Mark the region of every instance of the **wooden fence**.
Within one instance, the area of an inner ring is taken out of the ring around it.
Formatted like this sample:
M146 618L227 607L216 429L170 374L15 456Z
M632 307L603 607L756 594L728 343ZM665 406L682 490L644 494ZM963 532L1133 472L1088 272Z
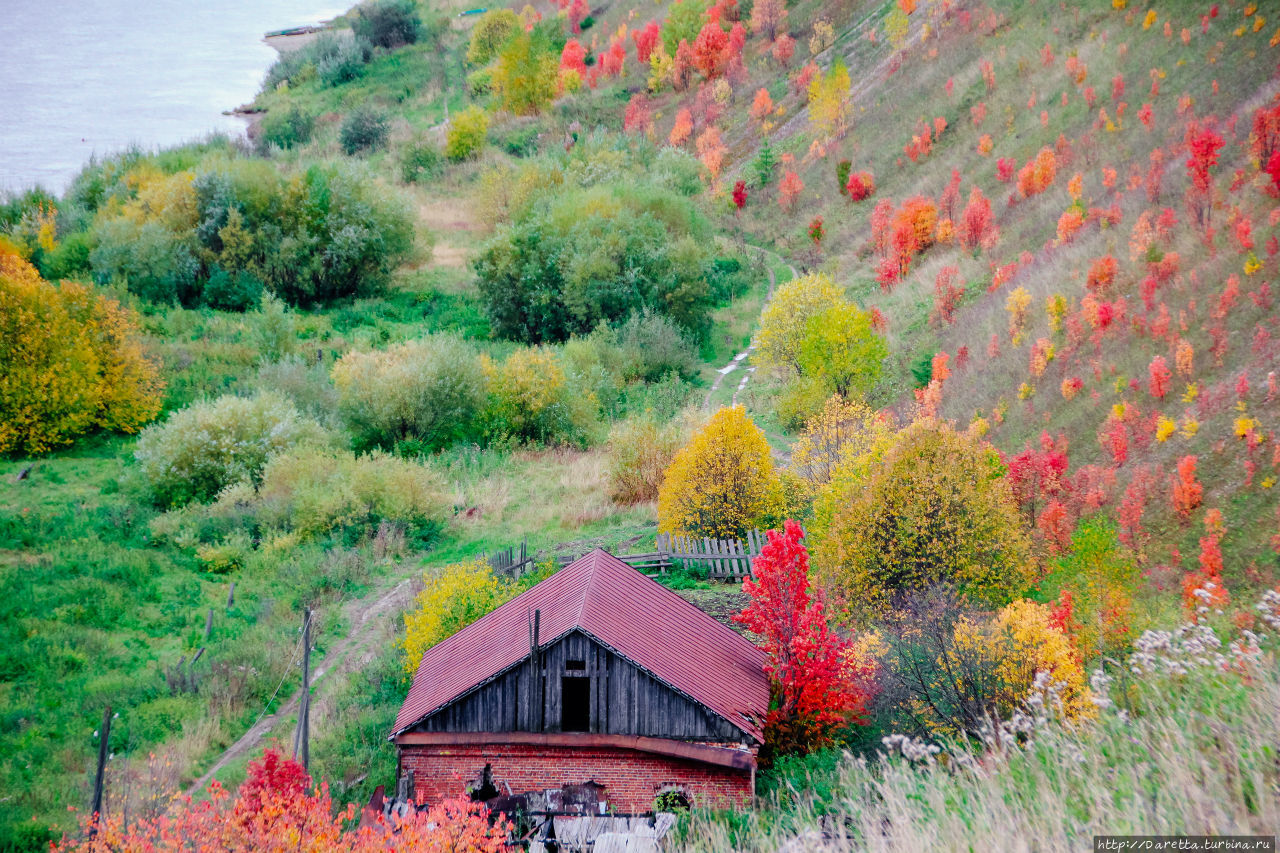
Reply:
M737 581L752 574L752 560L758 556L766 539L759 530L750 530L745 539L716 539L659 534L654 552L615 555L621 560L639 571L651 575L664 574L673 569L676 560L691 568L704 569L708 578L727 581ZM529 553L526 540L519 545L489 554L487 560L495 573L516 577L531 569L536 564L536 556ZM556 558L561 567L570 563L582 555L564 553Z
M536 559L528 553L527 540L525 538L518 547L514 546L487 555L487 561L495 574L501 574L516 578L532 567Z
M759 555L762 547L766 540L760 531L750 530L746 539L717 539L659 534L657 541L657 552L671 560L679 560L688 565L701 563L710 579L737 580L752 575L751 561Z

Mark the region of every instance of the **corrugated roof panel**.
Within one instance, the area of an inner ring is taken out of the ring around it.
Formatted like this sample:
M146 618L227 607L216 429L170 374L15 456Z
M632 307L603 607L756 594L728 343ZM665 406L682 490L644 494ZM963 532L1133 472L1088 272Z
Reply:
M540 642L544 644L574 629L583 630L760 741L760 724L768 710L769 690L763 667L765 656L761 650L684 599L599 548L425 652L405 702L398 714L393 735L405 730L469 690L529 656L529 621L535 609L541 611Z

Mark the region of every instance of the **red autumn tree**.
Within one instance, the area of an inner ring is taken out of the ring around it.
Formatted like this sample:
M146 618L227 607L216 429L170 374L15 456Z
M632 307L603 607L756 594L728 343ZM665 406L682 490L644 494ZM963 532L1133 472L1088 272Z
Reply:
M745 181L739 179L733 187L732 196L732 200L737 210L741 210L745 205L748 196Z
M723 74L730 58L730 43L728 35L717 22L708 21L696 37L693 47L693 61L695 66L706 79L713 79Z
M779 30L785 27L788 12L784 0L758 0L753 4L750 22L752 30L756 35L763 35L768 41L774 41L777 37Z
M781 33L773 43L771 54L780 67L784 68L788 67L795 51L795 39L786 33Z
M788 211L792 209L800 193L804 188L804 183L793 169L787 169L779 184L779 204Z
M774 110L774 104L768 90L762 87L756 93L754 97L750 112L751 117L758 122L762 122L772 114Z
M626 108L624 115L624 132L646 134L651 131L653 125L652 110L648 96L643 91L633 94Z
M872 173L864 171L850 173L845 188L853 202L863 201L875 193L875 182Z
M830 744L837 729L850 723L865 724L868 703L874 694L875 663L859 656L851 643L833 632L828 624L821 592L810 587L808 576L808 551L802 543L804 532L796 521L786 520L783 531L769 530L767 543L753 565L755 580L744 580L743 589L752 601L735 619L762 638L767 660L764 668L771 681L773 696L772 706L765 724L766 748L774 754L812 751Z
M973 251L977 249L989 250L994 244L998 235L994 222L990 200L986 198L980 189L975 186L971 191L967 203L961 216L958 235L961 246L967 251Z
M1189 155L1186 163L1190 184L1187 197L1188 205L1203 228L1209 228L1212 191L1212 177L1210 170L1218 164L1219 152L1225 143L1223 137L1219 135L1211 124L1192 122L1187 131L1186 139Z
M585 79L586 73L586 67L585 63L586 49L577 39L570 39L565 43L561 56L560 65L561 69L572 69Z
M1062 435L1056 443L1046 430L1040 437L1040 449L1034 449L1028 444L1024 446L1024 452L1005 459L1006 471L1005 478L1016 502L1028 526L1035 524L1042 506L1056 499L1065 500L1070 491L1070 482L1067 476L1069 465L1066 439Z
M956 309L965 292L965 283L959 279L959 269L954 266L944 266L937 275L935 281L935 289L934 306L931 320L940 325L947 326L954 322Z
M1166 359L1162 356L1156 356L1149 365L1150 393L1158 399L1163 400L1169 390L1172 373L1167 364Z
M1173 477L1172 500L1175 509L1184 520L1190 517L1191 512L1201 505L1203 498L1203 487L1196 478L1197 457L1193 455L1186 455L1180 459L1177 465L1177 474Z
M673 88L681 92L687 88L694 68L694 52L686 39L681 39L677 47L672 68L671 77Z
M450 800L425 811L386 821L379 815L375 825L349 831L346 826L354 816L354 806L335 811L326 785L308 794L311 779L297 762L284 758L278 749L267 749L261 760L250 762L247 779L235 798L216 781L210 785L207 799L197 802L188 796L178 801L163 816L129 823L116 816L90 822L95 834L65 840L54 850L105 853L124 850L214 850L247 853L262 851L304 850L319 853L368 853L398 851L466 850L475 853L499 853L504 850L512 825L501 817L491 824L485 806L464 799Z
M657 45L661 35L660 25L655 21L650 21L644 28L633 31L631 35L636 51L636 57L639 63L648 64L653 50Z

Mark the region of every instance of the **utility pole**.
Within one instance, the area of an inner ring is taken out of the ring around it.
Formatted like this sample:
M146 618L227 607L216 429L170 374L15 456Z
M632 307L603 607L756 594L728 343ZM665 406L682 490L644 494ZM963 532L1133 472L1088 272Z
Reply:
M110 704L104 710L103 721L100 730L100 741L91 813L92 819L89 830L89 838L92 839L96 834L101 818L102 802L103 798L105 766L109 752L109 737L112 714Z
M304 768L309 770L309 725L310 679L309 659L310 651L310 635L312 612L308 607L304 614L303 637L302 684L298 723L295 735L294 758L299 759Z

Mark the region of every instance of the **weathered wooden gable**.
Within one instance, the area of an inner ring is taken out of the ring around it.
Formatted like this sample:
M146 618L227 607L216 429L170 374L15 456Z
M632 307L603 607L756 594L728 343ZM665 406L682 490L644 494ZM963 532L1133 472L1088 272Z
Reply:
M621 734L715 742L740 742L748 739L740 729L583 632L577 629L540 649L536 663L531 655L492 679L471 689L420 722L412 730L431 732L553 732L576 731L604 734Z

